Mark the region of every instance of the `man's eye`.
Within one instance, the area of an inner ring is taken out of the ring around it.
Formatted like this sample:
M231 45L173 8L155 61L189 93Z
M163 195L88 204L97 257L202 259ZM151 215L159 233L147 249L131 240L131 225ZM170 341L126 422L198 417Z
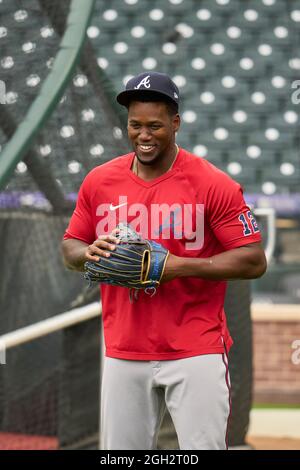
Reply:
M152 130L156 130L160 129L160 126L158 125L152 125L151 128Z
M130 126L134 129L138 129L141 127L137 124L133 124Z

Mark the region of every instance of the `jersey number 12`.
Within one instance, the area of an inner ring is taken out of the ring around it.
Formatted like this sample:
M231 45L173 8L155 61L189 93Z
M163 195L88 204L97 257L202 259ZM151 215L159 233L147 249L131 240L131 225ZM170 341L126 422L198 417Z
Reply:
M256 220L252 214L250 210L245 214L241 214L239 217L239 221L242 222L243 226L244 232L243 231L244 236L248 236L259 231L259 229Z

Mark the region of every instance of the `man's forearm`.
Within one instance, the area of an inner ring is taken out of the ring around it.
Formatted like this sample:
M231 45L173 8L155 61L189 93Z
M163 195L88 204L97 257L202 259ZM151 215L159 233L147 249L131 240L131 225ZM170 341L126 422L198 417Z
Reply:
M74 239L69 239L62 242L62 249L64 262L65 266L69 269L80 271L84 271L84 264L86 260L86 255L85 257L86 250L88 245L80 240Z
M231 250L206 258L199 258L177 257L174 261L174 263L170 263L170 267L169 274L174 273L174 277L197 277L210 280L248 279L260 277L266 271L266 265L263 252L259 253L253 253L243 247L237 249Z

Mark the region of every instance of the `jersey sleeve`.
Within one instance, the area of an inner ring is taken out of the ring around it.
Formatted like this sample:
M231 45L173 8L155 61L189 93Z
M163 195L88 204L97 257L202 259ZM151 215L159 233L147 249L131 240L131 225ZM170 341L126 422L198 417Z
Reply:
M89 174L83 182L81 186L79 191L75 209L72 215L68 226L65 232L63 239L67 239L74 238L78 239L86 243L91 244L95 240L95 236L93 223L92 216L92 211L89 194Z
M208 202L208 212L210 227L216 237L223 247L227 250L248 244L261 241L261 235L256 220L244 199L241 185L236 182L223 172L220 172L220 176L210 192Z

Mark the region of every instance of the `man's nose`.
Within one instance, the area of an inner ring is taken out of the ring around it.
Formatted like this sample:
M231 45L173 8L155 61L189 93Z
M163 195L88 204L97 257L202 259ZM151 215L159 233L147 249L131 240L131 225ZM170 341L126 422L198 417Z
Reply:
M142 128L140 132L140 136L139 134L140 139L144 140L142 141L147 141L151 139L151 135L150 131L146 128Z

